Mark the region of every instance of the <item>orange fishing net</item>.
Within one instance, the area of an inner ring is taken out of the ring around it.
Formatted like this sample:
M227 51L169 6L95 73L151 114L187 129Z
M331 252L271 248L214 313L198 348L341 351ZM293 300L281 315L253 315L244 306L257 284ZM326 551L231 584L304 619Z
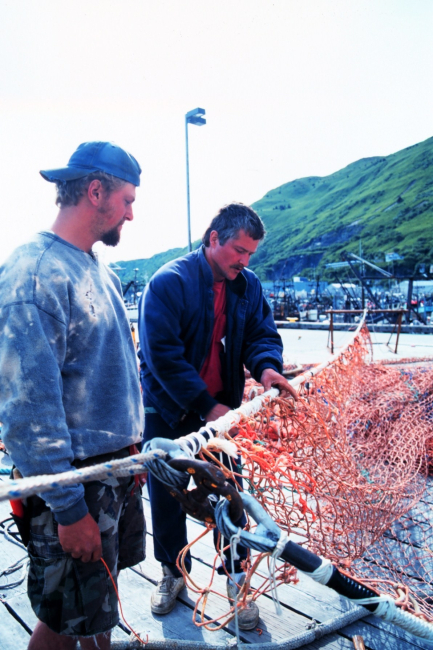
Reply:
M380 592L391 594L410 611L433 621L433 535L428 515L433 503L433 490L426 489L426 479L433 452L433 367L427 364L400 368L371 363L371 345L368 331L365 326L342 356L316 376L302 375L298 403L279 398L272 400L256 415L241 422L234 440L242 456L244 485L292 540L333 561L336 565ZM288 582L296 579L296 572L284 565L277 571L277 582ZM247 577L247 585L258 565L252 561ZM270 587L265 580L253 597ZM251 379L245 391L248 396L254 383ZM256 385L252 393L262 390Z

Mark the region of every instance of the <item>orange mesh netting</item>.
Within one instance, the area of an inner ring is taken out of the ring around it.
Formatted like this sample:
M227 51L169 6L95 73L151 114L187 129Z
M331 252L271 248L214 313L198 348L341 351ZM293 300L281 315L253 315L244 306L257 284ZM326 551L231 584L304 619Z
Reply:
M433 450L433 373L428 364L400 368L371 363L371 345L368 330L364 327L342 356L315 376L301 375L298 403L280 398L273 399L256 415L241 422L234 440L242 456L244 485L260 502L275 521L295 541L324 557L378 591L391 594L410 611L433 621L433 535L428 515L433 503L433 490L426 489L426 481ZM296 581L296 572L289 566L279 565L276 582ZM247 575L247 587L261 557L254 555ZM265 575L262 584L253 597L271 587ZM249 379L246 396L254 385L254 393L262 389ZM204 450L203 458L208 460L210 453Z

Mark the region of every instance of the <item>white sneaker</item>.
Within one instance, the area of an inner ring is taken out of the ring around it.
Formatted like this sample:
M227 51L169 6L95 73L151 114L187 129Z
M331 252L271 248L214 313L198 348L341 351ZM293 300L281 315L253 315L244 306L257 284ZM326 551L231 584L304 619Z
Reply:
M255 601L251 600L250 601L247 596L247 605L243 608L238 608L238 624L240 629L245 630L251 630L257 627L259 619L259 609ZM231 606L234 606L237 594L238 594L245 580L245 573L235 574L237 583L239 584L239 589L232 579L227 578L227 594Z
M169 613L174 608L178 594L186 585L183 577L177 578L174 576L168 567L163 565L162 568L163 572L163 576L162 580L158 582L156 589L152 592L151 599L151 610L154 614L163 615Z

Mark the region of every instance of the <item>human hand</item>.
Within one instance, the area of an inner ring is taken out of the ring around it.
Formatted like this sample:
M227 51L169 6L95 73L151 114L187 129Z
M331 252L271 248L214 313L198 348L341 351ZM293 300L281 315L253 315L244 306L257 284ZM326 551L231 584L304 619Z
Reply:
M280 392L280 396L284 398L292 397L296 401L298 400L298 396L296 391L290 384L286 378L278 373L274 370L270 368L263 370L260 380L260 382L264 387L265 391L267 391L274 387L278 388Z
M64 552L70 553L73 558L79 559L83 562L95 562L101 559L102 555L102 546L100 533L98 525L91 515L87 513L84 518L73 524L67 526L59 524L58 527L59 540Z
M218 403L209 411L205 418L206 422L212 422L216 420L220 417L221 417L231 410L230 408L225 405Z

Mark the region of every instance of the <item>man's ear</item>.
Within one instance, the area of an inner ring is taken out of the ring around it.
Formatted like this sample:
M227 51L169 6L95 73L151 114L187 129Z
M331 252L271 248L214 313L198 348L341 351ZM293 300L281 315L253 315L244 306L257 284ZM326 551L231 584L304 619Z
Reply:
M102 184L100 180L94 179L89 185L87 192L87 196L90 202L96 207L100 206L102 202L103 198L104 190Z
M209 236L210 245L211 247L215 247L219 242L218 232L216 230L212 230Z

